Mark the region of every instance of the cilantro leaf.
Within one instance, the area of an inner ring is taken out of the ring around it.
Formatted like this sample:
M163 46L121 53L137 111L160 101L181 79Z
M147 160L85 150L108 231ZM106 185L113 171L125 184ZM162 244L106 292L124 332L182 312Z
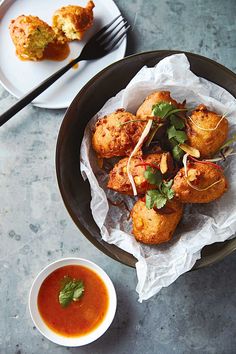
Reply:
M168 200L172 199L174 196L174 192L172 189L173 180L171 180L167 182L162 182L158 190L151 190L147 191L146 196L146 208L151 209L155 207L158 209L160 209L165 206Z
M152 114L155 116L157 116L163 119L164 118L166 118L173 114L175 114L182 111L186 111L188 109L182 109L176 108L173 104L166 102L160 102L152 106Z
M84 291L84 285L82 281L80 280L71 280L71 278L67 277L67 280L65 281L63 286L59 294L59 302L62 307L66 307L73 301L77 301L82 295Z
M144 172L144 176L147 181L151 184L155 185L159 185L160 184L162 180L162 176L160 171L149 166L147 166L145 171Z
M173 179L170 180L165 182L163 182L164 187L168 189L170 189L172 187L173 183Z
M178 141L177 143L176 139L172 138L170 139L169 140L169 141L173 149L176 145L178 145Z
M178 142L182 144L183 143L187 140L187 136L185 132L180 130L176 130L176 133L175 138Z
M160 193L159 193L155 201L155 205L157 209L160 209L164 207L167 201L167 198L163 195Z
M177 129L183 129L185 126L183 119L182 119L179 117L173 114L170 117L170 121L173 126Z
M173 180L171 180L167 182L163 182L161 188L162 193L165 195L168 200L172 199L174 196L174 192L171 188L173 183Z
M161 118L165 118L169 112L174 111L176 107L171 104L171 103L164 102L160 102L152 106L152 114Z
M155 207L158 209L162 208L166 203L166 201L167 201L165 196L161 194L162 193L158 190L148 190L146 194L146 207L149 209L151 209Z
M171 125L167 130L167 135L169 140L176 137L176 135L177 131L173 125Z
M167 135L169 140L173 138L179 143L183 143L187 140L187 136L185 132L180 130L176 130L176 129L172 124L167 130Z
M148 192L147 190L146 197L146 206L148 209L152 209L154 207L155 203L155 201L159 192L157 191L159 190L149 190Z
M176 161L180 161L184 154L183 150L177 145L175 145L172 150L172 153L173 157Z

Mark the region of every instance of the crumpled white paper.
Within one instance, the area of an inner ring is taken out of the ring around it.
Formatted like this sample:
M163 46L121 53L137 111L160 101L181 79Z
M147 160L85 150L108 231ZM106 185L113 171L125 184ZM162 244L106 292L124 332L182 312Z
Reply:
M186 99L188 108L202 103L221 114L226 114L230 124L230 135L235 132L236 112L236 99L224 89L204 79L198 77L191 72L187 57L183 54L177 54L165 58L152 68L143 67L130 82L127 87L106 103L103 107L91 120L86 128L81 148L81 171L84 178L88 178L91 188L91 208L94 219L101 231L101 236L106 242L111 243L134 255L137 259L136 267L138 280L137 289L140 302L146 300L160 291L162 287L166 287L176 280L180 275L191 269L200 256L200 251L205 245L226 240L234 235L236 231L236 165L233 157L229 157L224 164L225 173L229 183L229 190L218 200L209 204L196 205L186 205L183 218L175 233L174 239L166 244L156 246L149 246L138 243L134 238L131 232L131 221L126 219L128 213L125 207L121 208L108 204L108 198L112 200L125 201L130 210L136 199L106 189L108 174L98 167L96 156L91 146L91 131L97 119L120 108L124 108L134 114L147 95L157 90L169 90L173 98L180 102Z

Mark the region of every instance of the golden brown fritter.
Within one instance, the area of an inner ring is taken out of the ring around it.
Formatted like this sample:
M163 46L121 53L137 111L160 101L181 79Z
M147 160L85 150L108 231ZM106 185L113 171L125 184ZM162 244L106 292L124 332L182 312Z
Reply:
M150 116L152 113L152 109L153 105L154 105L161 102L165 102L170 103L178 108L184 108L184 105L179 103L173 99L172 98L169 91L156 91L158 92L154 92L148 96L147 97L142 104L138 109L136 114L138 118L145 118L146 116Z
M132 210L131 215L133 223L133 233L136 239L141 242L147 244L158 244L162 243L167 242L171 239L176 228L182 216L183 212L183 205L179 202L175 200L169 201L165 207L161 209L148 209L145 204L140 198L135 204Z
M108 115L98 120L95 126L95 131L92 138L92 145L94 149L97 153L98 157L103 158L109 158L117 156L129 156L133 150L139 139L147 123L146 121L141 122L137 121L136 117L132 114L122 109L120 109L115 112Z
M183 203L208 203L221 197L227 189L227 182L222 170L218 167L211 163L193 162L187 164L187 169L188 183L185 175L184 168L180 169L176 176L175 175L174 182L172 188L174 190L176 198ZM217 184L211 185L216 182ZM207 187L212 186L209 188Z
M11 21L9 28L11 37L16 48L16 53L19 58L23 60L32 60L36 61L42 58L44 50L47 45L54 40L55 34L51 27L46 23L37 17L29 15L29 16L22 15Z
M192 113L188 121L187 127L188 145L189 145L199 150L202 158L208 158L214 155L224 143L227 137L228 131L228 123L227 119L215 113L216 112L209 111L205 105L199 105Z
M59 39L62 41L81 40L85 32L92 26L93 22L93 9L95 6L93 1L89 1L85 7L71 5L63 7L58 10L54 13L53 20L53 28Z
M151 184L145 179L144 175L147 165L154 169L152 170L155 172L156 167L160 166L160 162L166 160L168 165L165 173L171 173L173 170L173 161L170 153L153 153L145 156L139 157L133 157L130 162L130 171L134 179L138 195L139 194L145 194L146 190L154 189L157 187L155 184ZM133 195L133 190L130 181L128 177L127 170L128 157L127 157L120 160L114 167L110 172L109 179L107 187L121 193L129 195Z

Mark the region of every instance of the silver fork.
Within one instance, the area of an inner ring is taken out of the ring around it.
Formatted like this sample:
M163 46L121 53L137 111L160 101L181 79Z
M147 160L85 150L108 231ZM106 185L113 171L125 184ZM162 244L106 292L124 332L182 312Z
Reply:
M80 61L85 60L92 60L100 58L106 55L119 45L124 38L130 27L125 19L120 15L119 15L108 24L105 26L92 37L83 48L79 56L63 67L41 83L24 96L14 105L0 116L0 127L18 112L22 109L54 83L56 81L65 73Z

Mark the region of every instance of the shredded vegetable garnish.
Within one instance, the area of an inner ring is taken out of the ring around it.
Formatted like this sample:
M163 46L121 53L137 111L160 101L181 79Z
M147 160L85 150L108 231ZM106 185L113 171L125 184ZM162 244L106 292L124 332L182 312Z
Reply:
M234 152L233 148L227 148L229 149L225 150L221 156L218 156L214 158L210 159L206 159L203 161L210 162L225 161L228 157L236 155L236 152Z
M150 144L151 144L152 140L159 129L160 128L165 124L159 123L161 124L157 124L154 128L149 137L146 143L147 148Z
M226 154L223 158L223 156L210 159L204 160L207 161L214 162L223 161L226 159L224 158L236 155L236 153L232 153L228 154L227 157Z
M141 166L145 167L149 166L154 169L160 169L160 167L154 163L144 162L146 161L139 163L134 166L137 167Z
M216 164L211 161L203 160L199 160L191 156L190 155L190 159L196 162L196 163L200 163L210 165L218 169L222 170L224 169L220 166Z
M199 129L205 131L213 131L217 129L221 122L226 116L225 113L221 118L217 124L214 128L205 128L201 127L196 123L194 121L190 116L188 116L189 120Z
M233 134L232 138L231 138L224 143L220 148L219 150L221 151L225 148L228 147L235 142L236 142L236 134Z
M200 157L200 153L198 149L192 147L184 143L177 145L185 152L189 155L194 156L192 157L198 158Z
M215 185L219 183L223 180L222 178L218 180L210 185L204 188L199 188L194 185L189 181L188 177L187 164L188 154L185 154L183 158L183 163L185 175L186 180L188 185L192 188L198 191L205 191L209 189Z
M137 122L145 122L148 120L140 119L135 119L133 120L129 120L122 123L119 123L119 126L122 126L130 123Z
M127 164L127 174L133 190L133 195L135 196L137 195L137 191L135 183L132 175L130 171L130 162L132 158L136 153L142 145L150 130L153 122L151 119L149 119L144 130L143 131L141 136L134 149L130 155Z
M209 186L208 186L205 188L199 188L195 186L187 179L187 184L193 188L194 189L198 191L205 191L209 189L215 185L221 182L223 180L222 178L213 183Z
M185 176L186 178L187 176L187 163L188 153L186 153L183 157L183 161L182 159L184 168Z

